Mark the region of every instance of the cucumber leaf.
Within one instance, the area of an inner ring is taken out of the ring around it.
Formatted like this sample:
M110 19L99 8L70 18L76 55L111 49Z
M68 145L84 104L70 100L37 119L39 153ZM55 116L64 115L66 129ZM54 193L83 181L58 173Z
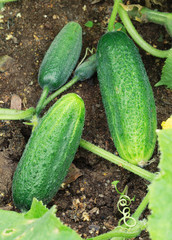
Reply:
M171 203L172 197L172 141L172 128L168 128L170 129L158 130L158 136L159 144L161 155L160 164L159 162L160 173L153 181L149 187L150 197L150 202L149 207L151 211L151 214L148 219L148 229L152 240L171 240L172 236L172 201Z
M155 84L156 88L157 86L166 85L168 89L169 88L172 89L172 48L171 48L168 56L165 62L165 66L164 64L162 71L161 80L157 83Z
M5 240L10 240L19 239L26 240L30 239L39 240L62 240L60 239L67 240L81 240L80 236L74 231L62 223L59 218L57 218L55 214L56 210L54 206L49 210L40 202L35 199L34 198L31 208L28 212L24 213L19 213L11 211L0 210L0 239Z

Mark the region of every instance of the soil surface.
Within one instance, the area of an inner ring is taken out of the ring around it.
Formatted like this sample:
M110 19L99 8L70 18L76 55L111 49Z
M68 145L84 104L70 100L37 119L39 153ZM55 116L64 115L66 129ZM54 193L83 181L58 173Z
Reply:
M37 79L39 67L46 51L54 38L64 25L70 21L77 21L83 27L83 46L80 60L84 56L86 47L96 48L99 39L105 32L112 8L113 0L84 0L73 0L69 1L65 0L29 0L22 0L15 2L6 4L5 9L1 14L2 16L0 24L0 56L7 55L11 57L8 63L0 73L0 107L7 108L14 104L16 108L24 110L32 106L35 107L38 101L42 91L38 83ZM118 185L120 192L128 185L128 196L135 199L131 204L131 213L133 213L147 192L147 181L81 148L79 148L74 161L74 165L72 169L77 168L77 171L71 170L68 183L65 188L60 190L48 206L57 205L57 216L66 224L70 226L85 238L95 236L113 229L117 224L122 216L117 209L117 203L119 199L119 195L112 186L111 182L115 180L119 181ZM2 209L18 211L13 204L11 193L12 176L31 133L31 127L26 125L21 121L0 121L0 208ZM84 82L78 82L64 93L73 92L78 94L83 98L86 108L86 120L83 134L83 138L113 153L117 154L109 132L104 109L102 103L97 77L96 75L90 79ZM163 86L157 88L153 86L160 80L161 72L164 63L164 59L160 59L147 54L141 49L139 50L146 68L154 93L157 110L158 128L161 128L161 122L169 117L172 112L172 92ZM160 49L168 49L170 46L170 38L163 27L152 23L142 24L137 22L133 22L139 32L146 41ZM156 146L152 160L145 168L152 172L156 172L159 159L159 154ZM170 12L172 8L169 1L165 1L164 6L151 4L152 8ZM149 239L148 233L144 232L137 239ZM94 25L91 29L85 26L86 21L93 21ZM149 213L147 209L142 217L146 217ZM147 3L141 1L142 6ZM135 0L130 3L137 3Z

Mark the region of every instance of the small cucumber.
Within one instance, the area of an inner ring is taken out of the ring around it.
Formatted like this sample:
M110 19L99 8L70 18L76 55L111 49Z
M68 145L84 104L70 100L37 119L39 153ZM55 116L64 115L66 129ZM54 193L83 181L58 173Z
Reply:
M12 190L14 203L16 207L22 210L25 210L30 208L32 201L34 197L46 204L50 201L57 192L65 177L79 145L84 123L85 109L83 100L77 95L73 93L64 96L51 107L46 115L44 115L33 132L27 144L23 154L19 162L13 178Z
M48 87L49 91L53 91L59 88L63 85L65 84L72 72L79 58L82 46L82 29L80 25L78 23L74 22L69 22L68 24L63 27L63 28L54 39L45 55L43 60L40 66L38 78L38 82L42 88Z
M118 152L121 157L131 163L137 165L144 165L151 157L154 150L156 139L156 133L155 131L157 126L156 111L155 103L152 89L144 66L138 51L134 43L125 33L118 31L114 32L109 32L102 36L98 43L97 54L97 66L98 78L103 102L111 135Z
M82 81L86 80L92 77L95 72L96 72L97 66L96 54L91 55L89 58L88 58L80 65L77 67L74 73L74 77L75 76L79 77L79 80Z

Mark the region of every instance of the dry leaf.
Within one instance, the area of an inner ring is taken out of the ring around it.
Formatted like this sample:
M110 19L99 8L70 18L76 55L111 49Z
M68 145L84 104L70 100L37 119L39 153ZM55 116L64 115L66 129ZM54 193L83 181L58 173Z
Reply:
M11 99L11 103L10 108L11 109L21 110L21 106L22 102L21 98L17 95L15 94L13 94Z
M67 175L64 181L63 186L63 187L73 182L79 177L83 175L80 170L81 169L79 169L72 163L70 167Z

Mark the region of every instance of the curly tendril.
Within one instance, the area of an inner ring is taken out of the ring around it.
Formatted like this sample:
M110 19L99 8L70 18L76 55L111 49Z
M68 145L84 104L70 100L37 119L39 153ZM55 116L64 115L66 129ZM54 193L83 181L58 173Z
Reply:
M91 48L87 47L85 53L84 57L83 58L79 63L76 68L77 68L83 63L85 59L88 55L90 53L92 55L93 55L95 51L96 54L96 48L89 49Z
M119 221L118 226L121 226L122 221L124 223L126 227L131 228L135 226L136 224L136 220L132 217L130 215L130 206L132 201L134 201L134 197L132 200L128 195L127 197L128 187L129 186L125 186L124 190L121 192L118 190L117 185L120 182L118 181L113 181L112 184L115 188L115 189L120 195L119 202L118 200L117 206L118 210L123 216Z
M130 205L132 200L131 200L129 196L125 195L121 195L119 200L117 204L118 211L124 216L119 220L118 226L120 226L122 222L128 227L130 228L135 226L136 224L136 220L132 217L130 215L130 207L129 207ZM129 221L128 223L126 222ZM122 210L121 208L122 206Z

